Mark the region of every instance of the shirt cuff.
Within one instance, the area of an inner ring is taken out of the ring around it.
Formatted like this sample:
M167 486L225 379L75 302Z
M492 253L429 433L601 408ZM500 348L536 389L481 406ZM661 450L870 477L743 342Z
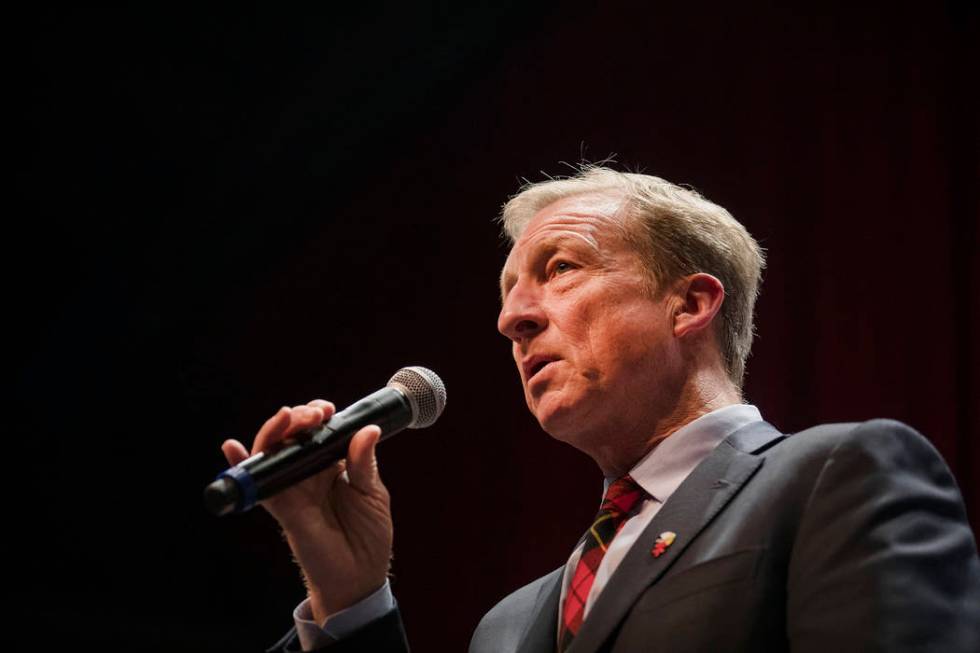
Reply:
M294 622L301 647L304 651L324 647L339 640L371 622L385 615L397 606L391 591L389 581L386 579L384 584L377 590L357 603L328 617L322 625L315 623L308 597L297 606L293 613Z

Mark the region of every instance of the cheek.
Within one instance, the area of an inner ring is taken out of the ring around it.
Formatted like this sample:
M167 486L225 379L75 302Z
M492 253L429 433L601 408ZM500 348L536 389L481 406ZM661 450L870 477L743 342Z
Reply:
M666 336L666 326L661 315L645 306L624 310L613 310L591 329L589 341L594 363L608 373L618 372L634 374L643 369L656 369L665 357L665 348L669 340Z
M523 378L521 362L522 358L518 345L516 343L512 345L512 358L515 364L518 374Z

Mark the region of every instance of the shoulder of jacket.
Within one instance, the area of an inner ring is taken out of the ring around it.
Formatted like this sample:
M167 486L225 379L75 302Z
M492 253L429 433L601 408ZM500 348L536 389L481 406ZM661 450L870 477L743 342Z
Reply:
M921 434L913 428L897 419L876 418L861 422L839 423L819 425L788 435L772 450L778 456L825 457L863 452L878 457L889 454L901 456L903 452L914 457L941 458L934 446Z

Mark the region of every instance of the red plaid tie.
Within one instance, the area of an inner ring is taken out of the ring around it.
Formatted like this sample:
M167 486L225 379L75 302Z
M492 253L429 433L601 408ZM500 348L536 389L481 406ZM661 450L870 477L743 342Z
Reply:
M571 580L564 603L558 645L558 652L566 650L577 634L583 622L585 605L599 566L608 546L640 501L646 494L628 474L612 483L608 488L599 512L589 530L585 535L585 542L582 553Z

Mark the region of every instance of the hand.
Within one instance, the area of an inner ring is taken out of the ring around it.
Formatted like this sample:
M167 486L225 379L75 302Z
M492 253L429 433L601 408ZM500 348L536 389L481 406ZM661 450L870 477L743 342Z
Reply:
M384 585L392 553L393 529L390 511L390 496L379 477L375 448L380 436L380 428L372 425L359 430L353 437L348 448L348 458L262 502L262 506L279 522L305 578L314 617L319 624L329 616L354 604ZM251 453L237 440L227 440L221 446L229 465L234 465L254 454L265 450L298 431L316 426L329 419L337 409L331 402L316 400L304 406L284 407L266 422L256 435Z

